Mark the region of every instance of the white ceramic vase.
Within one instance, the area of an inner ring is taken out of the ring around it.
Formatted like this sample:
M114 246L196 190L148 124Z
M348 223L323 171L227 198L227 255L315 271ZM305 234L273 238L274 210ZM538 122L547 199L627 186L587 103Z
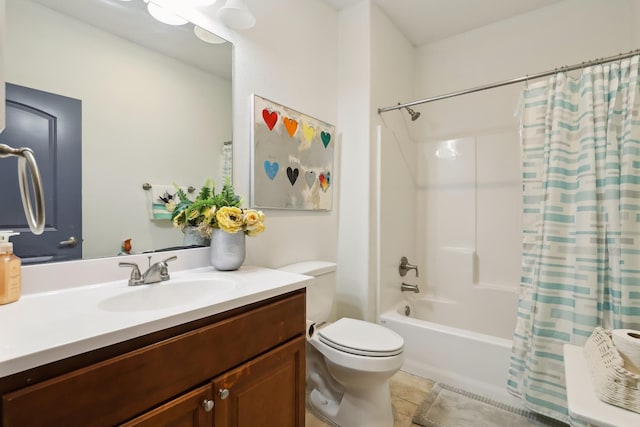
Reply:
M212 265L218 270L229 271L238 269L244 261L245 257L245 236L244 232L240 231L236 233L229 233L219 229L213 229L211 240L210 260Z

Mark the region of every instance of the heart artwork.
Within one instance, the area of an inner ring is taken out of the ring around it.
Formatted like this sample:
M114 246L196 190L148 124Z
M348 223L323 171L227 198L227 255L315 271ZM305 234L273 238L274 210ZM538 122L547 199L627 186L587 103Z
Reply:
M316 176L315 172L311 171L307 171L304 176L305 178L306 183L308 187L308 188L312 188L316 178Z
M278 117L277 113L275 111L271 111L267 109L263 109L262 112L263 119L270 131L274 128L275 124L277 123Z
M272 181L275 177L279 169L279 165L277 162L273 162L273 163L265 159L264 164L264 168L265 172Z
M303 133L304 137L307 142L311 142L313 138L315 135L315 130L313 127L306 124L303 124Z
M330 172L327 172L320 174L319 179L320 185L323 191L326 192L330 184Z
M291 167L287 167L287 175L290 182L292 186L294 185L299 175L299 169L297 168L292 169Z
M321 139L323 144L326 149L329 144L331 139L331 134L327 132L322 131L321 134Z
M296 132L298 126L298 122L296 120L285 117L284 120L284 124L287 131L290 137L293 137Z

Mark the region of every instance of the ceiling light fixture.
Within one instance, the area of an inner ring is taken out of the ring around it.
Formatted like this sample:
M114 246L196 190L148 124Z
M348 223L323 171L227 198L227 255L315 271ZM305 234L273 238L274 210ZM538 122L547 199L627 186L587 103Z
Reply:
M189 21L181 17L164 7L157 4L152 1L146 0L148 2L147 9L151 16L157 20L161 22L166 24L176 26L185 24Z
M194 25L194 34L201 40L207 43L214 44L221 44L226 43L226 40L210 32L199 26Z
M252 28L255 24L256 20L243 1L244 0L227 0L223 7L220 8L217 13L217 17L221 19L226 26L233 29L240 30Z
M184 2L189 4L190 6L199 7L205 7L213 5L218 0L184 0Z

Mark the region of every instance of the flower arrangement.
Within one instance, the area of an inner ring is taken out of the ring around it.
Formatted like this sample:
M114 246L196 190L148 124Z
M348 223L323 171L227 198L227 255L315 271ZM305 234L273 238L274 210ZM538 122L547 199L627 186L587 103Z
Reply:
M188 226L196 226L203 237L210 238L214 228L218 228L229 233L243 232L249 236L254 236L265 230L264 222L265 216L262 211L251 209L240 208L241 198L235 194L233 187L227 179L220 193L216 194L214 182L208 178L199 193L194 200L189 199L183 190L177 186L177 196L178 200L174 207L166 206L172 213L171 219L174 226L183 229Z

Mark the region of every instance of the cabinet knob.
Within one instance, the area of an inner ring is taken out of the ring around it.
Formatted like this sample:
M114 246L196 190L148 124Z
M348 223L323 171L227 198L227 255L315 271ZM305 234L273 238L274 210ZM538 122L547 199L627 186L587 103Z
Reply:
M210 412L214 407L214 402L215 401L206 399L206 400L203 401L202 405L204 409L206 412Z
M230 393L228 389L220 389L219 392L219 397L224 400L225 399L229 396L229 392Z

